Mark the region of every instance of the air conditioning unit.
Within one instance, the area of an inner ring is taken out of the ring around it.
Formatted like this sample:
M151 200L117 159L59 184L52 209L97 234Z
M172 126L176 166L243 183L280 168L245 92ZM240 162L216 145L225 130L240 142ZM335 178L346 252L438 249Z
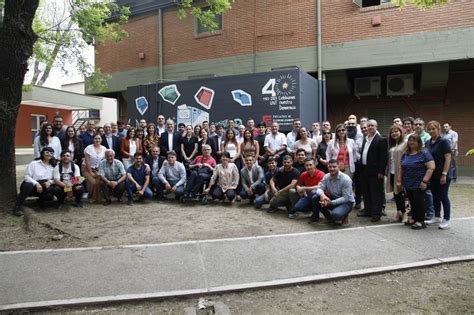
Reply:
M387 96L400 96L413 95L415 91L414 90L414 79L413 74L401 74L399 75L387 75Z
M355 96L368 96L372 95L379 96L381 93L381 77L377 76L373 76L375 77L365 77L355 78L354 87L354 92Z

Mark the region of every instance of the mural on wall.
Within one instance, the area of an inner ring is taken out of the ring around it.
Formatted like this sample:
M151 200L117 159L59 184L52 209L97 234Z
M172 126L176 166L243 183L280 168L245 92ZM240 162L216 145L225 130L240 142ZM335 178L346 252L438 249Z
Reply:
M205 121L217 123L227 122L228 119L234 119L237 126L251 117L257 122L263 122L268 125L274 122L278 122L283 130L290 130L293 119L298 118L309 123L319 120L314 106L318 91L318 83L315 78L298 69L291 69L271 72L200 79L179 81L172 84L165 83L136 86L128 88L127 93L130 100L140 96L145 96L150 103L148 111L140 112L138 105L134 108L129 108L129 116L136 119L144 118L148 121L156 121L156 115L161 114L178 122L195 126Z

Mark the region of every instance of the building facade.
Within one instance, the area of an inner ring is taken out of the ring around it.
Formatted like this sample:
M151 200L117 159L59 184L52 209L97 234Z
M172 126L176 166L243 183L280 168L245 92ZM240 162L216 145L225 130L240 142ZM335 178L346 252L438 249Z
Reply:
M472 159L461 156L469 149L474 147L472 119L474 114L474 1L451 1L445 5L422 11L411 5L401 9L384 0L321 0L321 68L326 78L328 119L334 123L344 121L350 113L376 118L384 133L394 115L422 117L427 121L435 119L441 122L449 122L460 135L460 165L473 165ZM270 71L275 68L296 66L316 77L318 65L317 28L317 0L240 0L233 3L232 8L218 20L221 29L213 33L207 32L191 17L181 20L177 17L175 2L170 0L146 1L116 1L131 7L132 15L125 27L130 36L122 42L96 46L96 64L103 72L112 75L108 90L99 95L117 98L119 102L119 116L126 118L126 90L128 86L166 81Z

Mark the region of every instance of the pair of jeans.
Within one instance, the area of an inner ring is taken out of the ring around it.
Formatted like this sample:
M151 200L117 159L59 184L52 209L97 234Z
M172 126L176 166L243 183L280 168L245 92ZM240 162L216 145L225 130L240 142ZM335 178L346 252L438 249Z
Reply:
M124 181L120 183L113 189L108 186L106 182L102 182L101 185L101 189L105 199L110 201L110 198L112 195L118 199L122 198L122 196L125 190L125 181Z
M424 222L424 218L426 209L426 197L425 199L426 194L426 190L424 191L420 189L415 189L411 190L407 189L407 195L410 202L410 206L412 215L412 219L416 222Z
M433 199L433 195L431 190L429 186L425 191L424 189L425 209L425 218L429 220L430 219L434 216L435 213L434 208Z
M291 213L300 212L308 212L313 211L313 205L314 203L319 201L319 197L313 192L310 198L306 194L299 199L298 200L294 206L292 211L290 211Z
M430 182L431 189L432 193L434 210L435 217L441 217L441 203L443 206L443 218L446 220L450 220L450 213L451 207L450 200L448 194L451 178L447 178L446 184L442 185L439 178L432 178Z
M334 221L340 221L344 219L351 211L354 205L354 202L347 202L339 205L327 207L323 207L320 202L320 198L313 198L313 212L312 219L319 219L319 214L322 212L326 219Z
M133 198L133 195L136 191L137 193L137 188L135 184L130 182L129 180L126 180L125 184L125 188L127 192L127 197L130 202ZM150 187L146 187L143 194L142 198L146 199L150 199L153 197L153 193Z
M273 196L271 200L270 201L270 208L276 209L280 206L284 206L288 208L287 209L291 210L297 201L299 197L296 191L296 189L289 189L291 190L280 193L276 196Z
M260 207L264 204L268 204L272 198L273 196L273 195L270 189L268 192L268 200L269 201L265 200L265 195L264 193L260 195L255 198L254 204L256 207Z
M264 193L265 191L265 184L263 183L261 183L257 185L251 190L253 191L253 195L251 196L242 188L239 194L240 195L242 199L246 199L253 200L258 196Z
M228 200L231 201L235 198L236 194L236 190L234 189L229 189L224 192L220 186L216 185L212 191L212 197L213 199L224 200L224 199L226 196Z

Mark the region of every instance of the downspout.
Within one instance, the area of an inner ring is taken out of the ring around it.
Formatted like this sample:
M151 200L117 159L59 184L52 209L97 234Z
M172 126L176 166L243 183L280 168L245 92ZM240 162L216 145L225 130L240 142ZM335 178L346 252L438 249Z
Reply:
M318 87L318 117L320 121L324 119L323 114L324 116L323 109L323 102L322 91L323 87L322 80L323 79L322 72L322 42L321 19L321 0L317 0L317 6L316 10L317 16L317 65Z
M164 77L163 64L163 17L162 8L159 8L158 14L159 34L159 76L160 82L163 81Z
M317 66L318 80L322 80L322 42L321 21L321 0L317 0Z

